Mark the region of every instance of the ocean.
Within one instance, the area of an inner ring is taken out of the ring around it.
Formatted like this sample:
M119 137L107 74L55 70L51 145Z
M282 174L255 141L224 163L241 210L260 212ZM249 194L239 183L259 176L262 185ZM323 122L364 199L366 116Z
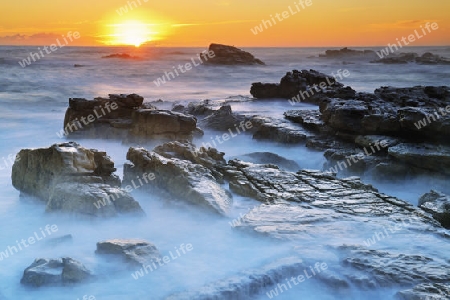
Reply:
M372 92L381 86L409 87L419 85L450 85L450 67L443 65L395 65L373 64L363 59L353 60L318 58L328 48L244 48L266 63L266 66L215 66L202 64L158 86L155 81L179 65L190 61L205 48L64 47L24 67L19 64L33 52L38 52L37 47L15 47L1 46L0 51L0 222L2 229L0 235L0 254L20 241L34 235L47 225L56 225L58 229L54 236L72 234L74 243L52 247L47 244L48 237L7 257L0 256L0 294L9 299L83 299L83 295L103 299L161 299L174 293L200 287L210 282L229 277L240 271L261 266L279 258L292 254L292 243L275 241L234 230L229 223L256 205L256 201L234 195L235 204L229 217L225 218L207 214L182 202L167 201L138 190L132 193L147 213L147 219L120 217L113 220L96 220L90 221L45 214L45 204L21 196L11 185L11 157L24 148L39 148L66 141L56 134L61 130L69 98L92 98L111 94L140 94L147 101L163 100L159 107L171 109L172 105L204 100L236 100L232 105L233 111L246 114L280 117L286 111L292 109L318 109L311 104L299 103L293 106L285 99L251 101L250 89L252 82L278 82L285 73L294 69L313 69L329 75L346 70L351 74L340 81L360 92ZM142 238L154 243L162 254L176 251L181 244L192 244L193 250L137 280L131 275L136 271L124 270L122 265L95 255L96 242L111 238ZM23 270L39 257L71 257L81 261L98 276L95 282L75 286L30 290L19 284ZM226 153L226 159L253 152L272 152L297 162L301 168L324 170L325 159L322 152L311 150L302 145L290 145L253 140L251 135L246 133L220 145L219 150ZM416 204L420 195L434 189L449 193L448 179L427 177L413 178L400 178L394 181L376 180L367 175L362 181L372 184L382 192ZM126 153L130 145L117 140L70 138L85 147L106 151L116 163L117 173L122 178ZM279 295L278 299L341 299L332 290L320 289L314 280L308 280L302 285ZM391 299L393 291L383 288L374 292L362 293L356 289L349 299ZM429 51L450 58L450 47L410 47L407 51L422 54ZM400 235L394 239L388 239L375 246L383 249L404 248L408 241ZM449 251L447 244L436 237L427 237L423 239L434 246L423 251ZM116 53L127 53L140 59L106 59L101 57ZM352 237L343 236L326 244L341 244L362 242ZM206 129L204 137L193 140L198 145L207 142L217 133ZM310 249L321 248L324 241L301 245ZM144 146L149 148L158 145L158 141L148 141ZM324 262L333 259L328 254L323 257ZM267 299L264 289L259 299Z

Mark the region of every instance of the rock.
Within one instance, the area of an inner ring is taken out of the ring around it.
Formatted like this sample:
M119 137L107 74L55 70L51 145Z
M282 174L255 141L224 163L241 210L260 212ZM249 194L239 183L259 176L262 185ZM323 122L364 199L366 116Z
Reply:
M176 112L164 110L159 110L150 103L144 103L144 98L136 94L125 95L123 94L110 94L108 98L96 98L93 100L74 98L69 99L69 107L66 112L64 123L64 128L58 135L61 137L77 133L86 136L106 138L121 138L125 140L131 139L150 138L158 137L167 138L183 138L190 137L197 128L197 121L195 117Z
M358 135L355 140L355 144L368 149L372 146L377 145L381 145L382 148L387 151L388 148L391 147L395 146L401 142L397 139L392 137L379 135L368 135L364 136ZM386 145L385 147L382 145Z
M267 117L256 116L251 119L251 123L253 124L254 130L253 138L260 140L270 140L279 142L284 143L291 144L303 142L307 139L315 135L298 125L286 120Z
M372 50L354 50L346 47L338 50L327 50L326 49L325 54L320 54L319 57L334 58L345 58L347 59L353 57L359 57L364 56L375 57L375 52Z
M116 54L105 55L107 56L102 56L102 58L111 58L128 59L140 59L140 57L129 55L131 54L123 53L114 53Z
M155 137L159 136L164 137L170 137L174 138L179 137L189 137L196 129L197 119L193 116L183 114L166 110L140 109L132 113L132 120L133 126L131 133L136 136L143 137Z
M432 190L430 192L423 195L419 198L418 206L425 211L432 214L433 218L437 220L444 228L450 229L450 197L440 192Z
M130 239L115 239L111 240L108 240L97 243L97 247L96 254L105 254L118 255L124 258L126 261L139 266L145 264L149 264L153 262L156 262L161 259L161 256L155 245L152 244L144 240Z
M418 285L411 289L401 291L396 294L396 299L403 300L444 300L450 298L450 285L443 283L424 283Z
M321 119L321 115L319 111L315 110L290 110L284 113L285 118L293 122L300 124L307 129L318 131L326 131L325 124Z
M407 64L411 62L414 62L418 55L417 53L401 53L397 55L392 53L387 57L385 57L378 60L371 61L371 63L395 64Z
M47 239L46 244L49 246L54 247L64 243L72 243L73 241L73 237L71 234L67 234L59 237L51 238Z
M133 165L126 165L124 169L124 181L130 180L136 178L136 174L141 174L145 172L151 172L155 174L155 179L149 185L166 191L177 198L185 200L203 206L221 214L226 214L231 207L232 203L231 195L218 184L215 179L211 170L199 164L196 164L188 160L184 160L176 158L166 158L154 152L148 151L142 148L135 148L131 147L127 154L127 159L131 161Z
M236 157L233 157L233 159L238 159L243 161L252 163L257 164L273 164L278 166L286 170L294 172L298 171L301 167L293 160L289 160L283 157L273 153L269 152L255 152L247 154Z
M394 157L400 161L426 170L437 171L446 174L450 174L450 147L437 145L423 144L402 143L389 148L388 152L390 156Z
M264 266L258 269L246 270L235 276L211 283L197 290L189 291L169 296L165 300L200 300L223 299L243 300L252 298L258 295L262 289L267 289L268 293L270 288L280 283L284 283L284 279L299 275L306 267L302 260L296 257L288 257L276 261L270 264Z
M441 57L438 55L433 54L429 52L425 52L421 57L416 57L415 59L416 63L420 64L431 65L443 64L446 65L450 64L450 60L446 59L448 58Z
M230 105L225 105L220 107L220 109L214 112L199 122L201 127L208 128L221 131L234 130L235 126L238 126L240 122L245 121L245 118L232 114L232 110Z
M287 72L278 85L271 83L264 84L260 82L253 83L250 92L254 98L284 98L289 99L295 102L302 102L290 99L292 98L299 98L304 101L308 101L311 96L315 94L320 94L323 90L318 86L325 85L326 89L334 89L344 87L341 83L337 82L335 78L314 70L302 70L300 73L297 69L291 72ZM303 100L300 95L305 95Z
M26 269L21 280L21 284L34 287L49 286L59 286L83 282L87 280L91 277L91 272L83 265L79 262L71 258L49 259L40 258L42 259L36 259L33 264Z
M92 216L114 216L120 213L132 213L143 214L141 207L130 195L120 188L120 179L113 173L116 169L112 160L107 156L106 152L85 148L74 142L55 144L48 148L21 150L19 154L21 159L14 164L12 170L12 182L14 187L24 193L38 198L47 204L47 211L57 211Z
M266 65L262 61L256 58L250 53L237 48L236 47L212 43L209 47L209 51L213 52L215 56L213 58L209 58L205 63L207 64L228 65Z

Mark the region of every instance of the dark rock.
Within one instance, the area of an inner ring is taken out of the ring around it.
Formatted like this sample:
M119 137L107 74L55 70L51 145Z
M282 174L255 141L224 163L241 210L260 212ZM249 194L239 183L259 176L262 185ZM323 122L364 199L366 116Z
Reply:
M442 64L446 65L450 64L450 60L446 59L448 58L441 57L438 55L433 54L429 52L425 52L421 57L416 57L415 59L416 63L420 64L429 65L433 65Z
M286 158L270 152L255 152L247 154L238 156L232 159L238 159L247 162L258 164L273 164L278 166L286 170L294 172L299 171L300 167L295 161L286 159Z
M444 228L450 229L450 197L442 193L432 190L430 192L421 196L419 200L418 206L425 211L432 214L433 218L437 220Z
M450 285L443 283L424 283L418 285L411 289L401 291L396 294L396 299L401 300L445 300L450 298Z
M70 258L48 259L40 258L42 259L36 259L33 264L26 269L21 280L21 284L34 287L49 286L58 286L83 282L91 277L91 272L84 266L81 263Z
M202 128L208 128L216 130L224 131L229 130L234 130L235 126L239 125L240 122L245 121L245 118L232 114L232 110L230 105L225 105L220 107L220 109L214 112L208 116L198 122Z
M237 48L236 47L212 43L209 47L209 51L213 52L215 56L205 61L206 64L229 65L266 65L262 61L256 58L250 53Z
M418 55L417 53L401 53L397 55L392 53L387 57L385 57L378 60L371 61L371 63L395 64L407 64L410 62L414 62Z
M131 54L123 53L114 53L116 54L105 55L107 56L102 56L102 58L111 58L128 59L140 59L140 57L129 55Z
M267 117L256 116L251 119L251 123L253 124L253 129L254 133L253 138L260 140L270 140L285 143L291 144L304 142L308 138L315 136L301 126L286 120L281 120L273 118Z
M156 262L161 259L161 256L155 245L152 244L144 240L128 239L115 239L111 240L108 240L97 243L97 247L96 254L104 254L117 255L123 257L126 261L131 263L134 265L140 265L149 264L153 262Z
M327 50L326 49L325 54L320 54L319 57L334 58L345 58L347 59L353 57L369 56L370 57L375 56L375 52L372 50L354 50L346 47L338 50Z
M26 194L34 196L47 203L47 211L52 212L57 211L92 216L102 216L107 217L114 216L120 213L134 213L143 214L141 207L129 194L120 188L120 179L112 173L116 170L112 161L105 152L101 152L93 149L86 149L74 142L53 145L49 148L33 149L25 149L20 151L19 155L21 159L13 164L12 175L12 183L15 188Z
M318 131L325 131L325 123L321 119L321 113L316 110L291 110L284 113L285 118L296 123L300 124L304 127L311 130Z

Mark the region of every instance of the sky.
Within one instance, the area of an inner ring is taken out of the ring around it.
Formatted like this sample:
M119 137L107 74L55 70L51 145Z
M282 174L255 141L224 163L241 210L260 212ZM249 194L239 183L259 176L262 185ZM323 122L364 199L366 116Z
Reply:
M244 47L302 47L385 46L417 32L423 37L415 39L409 46L441 45L450 46L450 0L304 0L111 0L0 0L0 11L3 15L0 19L0 45L52 45L58 41L71 46L142 45L176 47L205 47L213 42ZM427 23L437 23L437 29L432 29L424 34L422 30Z

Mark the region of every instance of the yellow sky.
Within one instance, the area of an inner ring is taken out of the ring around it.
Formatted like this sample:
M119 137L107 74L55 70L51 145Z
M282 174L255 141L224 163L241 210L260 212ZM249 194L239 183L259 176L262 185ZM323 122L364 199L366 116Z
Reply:
M166 0L162 1L150 0L79 0L73 1L51 0L18 0L0 2L0 10L3 14L0 23L0 45L49 45L70 32L79 32L80 38L68 42L72 45L140 44L146 41L151 45L168 46L206 46L213 42L245 47L255 46L302 47L327 46L384 46L412 33L428 22L436 22L439 27L411 44L411 46L434 45L450 45L450 0L434 0L430 1L414 0L311 0L310 6L303 0ZM262 20L271 21L273 26L262 27L262 32L254 34L251 29L261 25ZM304 1L304 9L299 1Z

